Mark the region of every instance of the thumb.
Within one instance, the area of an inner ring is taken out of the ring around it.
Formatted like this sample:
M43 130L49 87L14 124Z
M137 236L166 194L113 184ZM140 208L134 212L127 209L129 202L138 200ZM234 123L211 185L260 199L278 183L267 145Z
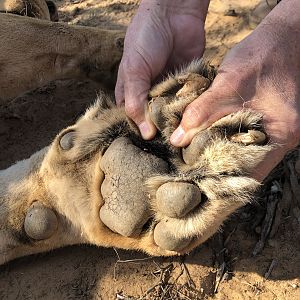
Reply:
M150 87L150 83L149 81L141 79L131 75L130 79L125 80L124 86L125 102L125 109L126 115L134 121L137 125L143 138L146 140L152 139L156 133L156 128L154 124L151 120L149 116L148 109L148 95Z
M205 92L199 97L186 107L180 124L170 137L170 142L177 147L184 147L188 145L196 134L212 125L216 121L229 114L240 110L243 106L239 98L233 93L228 93L228 89L221 93L223 89L213 86Z

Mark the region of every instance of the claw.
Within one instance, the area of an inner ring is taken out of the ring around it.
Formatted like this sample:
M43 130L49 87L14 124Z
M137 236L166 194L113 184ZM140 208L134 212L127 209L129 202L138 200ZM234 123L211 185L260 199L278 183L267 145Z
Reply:
M203 153L205 149L208 145L212 138L212 137L209 131L203 131L194 137L191 143L188 147L182 149L182 154L184 162L189 165L193 165L195 162L199 160L199 156Z
M165 125L165 120L164 116L162 112L164 105L166 105L166 101L165 99L161 97L159 97L152 99L149 103L149 111L150 117L153 122L157 128L161 131L162 131Z
M176 94L177 97L183 97L189 94L193 93L197 94L197 96L201 95L205 90L207 90L211 83L211 81L207 78L206 78L201 75L193 73L191 73L183 77L178 77L178 82L184 84L183 86Z
M246 133L238 133L233 135L229 138L231 142L241 143L245 145L255 144L256 145L262 145L266 140L266 136L263 132L256 130L248 130L248 132Z

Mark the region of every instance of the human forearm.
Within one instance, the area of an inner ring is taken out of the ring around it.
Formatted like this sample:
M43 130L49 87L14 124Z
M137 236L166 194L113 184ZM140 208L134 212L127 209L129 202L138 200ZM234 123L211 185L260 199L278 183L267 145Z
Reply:
M300 15L295 13L300 10L300 2L296 0L282 0L254 31L250 35L235 46L228 52L219 69L216 77L210 89L204 93L186 108L180 126L176 129L171 137L172 145L183 147L189 144L196 133L203 130L221 118L234 112L248 108L263 115L264 128L271 142L278 146L271 155L268 155L262 164L258 166L252 176L261 181L283 157L285 153L297 145L300 139L300 102L299 98L300 88Z
M256 31L261 33L267 41L273 42L272 40L278 41L278 45L280 45L279 50L284 51L284 54L289 53L285 51L290 51L291 55L286 58L290 61L293 59L300 69L300 14L294 12L300 12L300 1L296 0L283 0L278 4L274 8L261 23L257 28Z
M276 19L281 22L283 21L289 26L296 28L295 25L299 30L300 26L300 14L295 12L300 12L300 2L297 0L282 0L281 2L276 5L272 11L268 16L268 18L276 20Z

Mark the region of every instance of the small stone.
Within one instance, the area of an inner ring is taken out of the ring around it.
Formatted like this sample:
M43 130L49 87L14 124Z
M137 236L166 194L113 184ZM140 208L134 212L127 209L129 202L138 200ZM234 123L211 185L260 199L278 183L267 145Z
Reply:
M228 16L237 17L238 15L236 11L234 10L236 9L227 9L229 10L225 11L224 16Z
M278 242L277 241L273 239L269 239L268 242L268 244L269 246L274 248L278 246Z
M255 228L255 232L258 234L262 233L261 232L261 228L262 227L258 226Z

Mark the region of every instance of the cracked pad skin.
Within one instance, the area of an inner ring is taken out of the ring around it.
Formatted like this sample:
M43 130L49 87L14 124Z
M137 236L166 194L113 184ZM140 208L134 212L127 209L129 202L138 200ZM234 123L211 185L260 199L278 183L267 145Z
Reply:
M140 233L145 222L151 217L151 213L149 200L149 196L145 189L145 180L156 174L168 173L168 166L166 162L159 158L153 155L148 153L133 145L130 139L123 137L115 140L110 146L103 156L101 160L100 166L106 176L101 187L101 193L105 203L100 210L100 217L103 223L112 230L124 236L129 236L136 235Z
M155 87L150 105L150 117L155 120L160 133L151 141L143 141L137 128L126 116L123 108L118 108L110 98L102 94L94 105L73 125L61 131L50 145L26 160L19 162L6 170L0 171L1 247L0 264L18 257L69 245L86 243L100 246L139 250L155 256L160 255L168 256L186 253L206 240L217 231L225 219L238 208L248 203L260 184L249 176L251 172L275 146L260 139L264 136L262 116L254 112L245 110L225 117L197 135L188 148L184 150L175 148L169 143L170 136L179 123L184 108L207 88L207 80L213 81L214 72L200 61L196 61ZM39 208L35 213L41 212L38 224L27 224L24 231L24 221L33 222L34 218L26 217L32 211L34 203L38 203ZM147 168L140 163L148 161ZM197 79L197 83L192 83L193 78ZM155 109L151 109L151 105L155 105Z

